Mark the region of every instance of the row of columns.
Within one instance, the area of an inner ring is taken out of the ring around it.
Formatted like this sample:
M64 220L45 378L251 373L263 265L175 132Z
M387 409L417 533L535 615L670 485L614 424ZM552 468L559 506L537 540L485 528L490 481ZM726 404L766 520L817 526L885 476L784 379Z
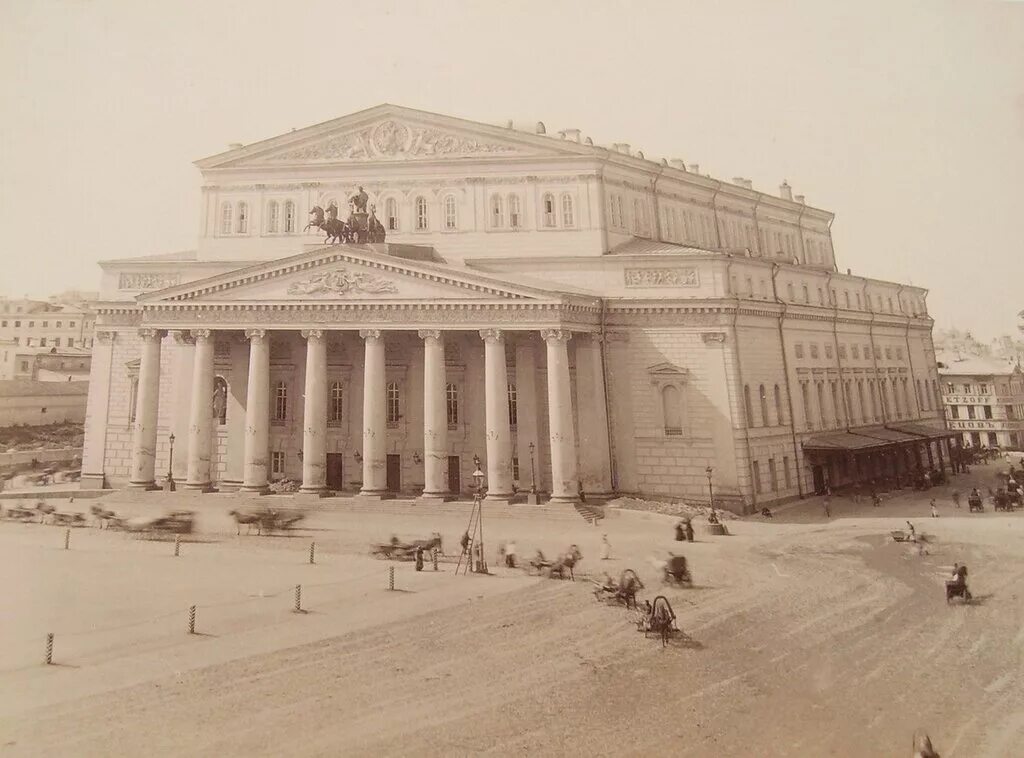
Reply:
M552 501L576 501L579 476L567 345L573 333L560 329L542 330L547 352L547 380L552 486ZM479 332L485 346L485 419L488 500L507 500L513 496L512 443L508 411L508 377L503 330L490 329ZM270 345L266 329L250 329L244 333L250 344L246 401L242 490L266 493L269 481L270 381ZM610 491L610 463L603 365L597 336L578 345L580 395L589 405L578 413L582 448L586 450L583 479L590 492ZM363 442L363 485L360 495L375 497L386 493L386 392L384 339L380 330L360 330L364 345ZM194 353L187 447L186 489L208 491L211 487L214 373L214 338L210 329L191 330ZM447 456L447 413L443 331L422 330L418 333L424 344L424 497L441 498L449 494L445 471ZM326 453L328 389L326 341L324 330L305 330L300 333L307 342L303 424L303 492L314 494L326 492ZM159 369L163 331L142 328L139 333L142 342L130 482L132 487L155 488L155 460L159 391Z

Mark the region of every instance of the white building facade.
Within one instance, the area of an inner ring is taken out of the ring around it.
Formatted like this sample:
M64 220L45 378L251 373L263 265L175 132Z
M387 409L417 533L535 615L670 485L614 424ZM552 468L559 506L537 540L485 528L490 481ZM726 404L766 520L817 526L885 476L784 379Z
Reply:
M830 233L833 214L808 206L784 184L778 197L756 192L747 180L717 181L678 161L651 162L625 145L597 148L573 129L553 136L385 105L198 161L203 178L198 247L193 253L104 261L89 393L82 479L95 485L152 487L170 467L180 486L263 491L274 477L301 479L303 491L446 497L470 488L473 455L484 460L488 498L506 501L533 487L557 501L573 501L579 492L706 499L711 466L716 501L742 511L862 476L880 450L949 459L924 289L838 273ZM360 192L387 234L385 244L324 244L323 233L305 228L316 209L345 208Z
M1018 363L989 357L963 356L952 353L939 353L939 373L949 427L959 435L963 446L977 449L997 447L1006 450L1019 450L1024 448L1024 373Z

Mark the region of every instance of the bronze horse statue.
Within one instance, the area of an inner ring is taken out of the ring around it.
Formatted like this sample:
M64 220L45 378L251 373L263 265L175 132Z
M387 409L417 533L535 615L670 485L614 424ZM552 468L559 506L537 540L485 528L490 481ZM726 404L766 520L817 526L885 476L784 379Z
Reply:
M305 228L304 232L311 227L317 227L326 233L326 243L330 244L337 243L347 243L351 236L351 229L346 223L337 218L336 207L330 217L326 217L324 209L319 206L314 206L309 213L312 218Z

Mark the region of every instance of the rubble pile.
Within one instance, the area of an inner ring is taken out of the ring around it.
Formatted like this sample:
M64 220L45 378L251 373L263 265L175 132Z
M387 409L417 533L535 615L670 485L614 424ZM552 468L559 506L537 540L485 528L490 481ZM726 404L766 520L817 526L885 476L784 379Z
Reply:
M624 509L651 512L665 515L682 517L687 516L691 518L706 518L710 512L710 507L697 503L653 501L627 497L622 497L609 501L606 506ZM721 520L730 520L738 518L734 513L716 508L716 512Z

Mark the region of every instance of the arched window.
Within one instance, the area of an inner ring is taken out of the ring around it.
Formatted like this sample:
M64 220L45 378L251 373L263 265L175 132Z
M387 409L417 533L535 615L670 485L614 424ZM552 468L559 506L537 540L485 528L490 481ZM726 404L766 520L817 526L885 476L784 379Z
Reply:
M338 423L342 421L343 407L343 386L341 382L332 382L330 389L330 393L329 422Z
M221 376L216 376L214 383L213 406L213 417L220 426L226 425L227 421L227 398L228 386L226 380Z
M750 427L754 426L754 419L749 385L744 385L744 405L746 417L746 425Z
M273 234L278 233L279 229L279 217L280 207L278 201L269 201L267 208L267 232Z
M502 199L500 195L494 194L491 199L491 228L498 229L504 227L504 212Z
M388 426L393 427L397 426L401 417L400 410L400 395L398 383L393 382L389 382L386 388L386 422Z
M547 192L543 197L543 222L545 227L550 228L554 228L556 225L555 208L555 203L553 195Z
M849 291L844 291L844 304L846 309L850 309L851 305Z
M795 302L795 292L793 283L789 282L787 285L787 294L789 302Z
M291 201L286 201L284 205L284 233L295 233L296 229L295 224L295 204Z
M393 198L388 198L385 202L385 217L387 230L392 231L397 231L399 228L397 201Z
M509 424L513 427L517 426L518 413L517 398L517 389L515 384L509 383L507 388L508 400L508 410Z
M238 202L238 209L237 224L236 231L240 234L246 234L248 230L248 207L246 202Z
M420 231L424 231L428 229L429 225L428 208L426 198L420 196L415 200L416 220L416 229Z
M513 229L521 228L522 223L521 202L518 194L510 194L508 199L509 226Z
M682 435L682 409L681 394L679 388L674 385L667 385L662 388L662 406L664 422L664 428L666 436L677 436Z
M128 420L130 425L135 423L137 411L139 378L136 376L130 378L129 404L128 408L129 414Z
M447 422L449 427L456 427L459 422L459 398L457 385L449 382L446 386L446 396Z
M768 411L768 400L765 385L761 384L759 387L760 413L761 413L761 426L770 426Z
M222 206L221 233L224 234L232 234L233 206L229 203L224 203Z
M450 194L445 197L444 202L445 229L449 231L453 231L457 229L457 205L455 195Z
M274 399L274 411L273 420L277 422L282 422L286 420L287 416L287 387L285 381L280 381L275 384Z
M572 196L569 194L563 194L561 199L562 217L562 226L567 228L574 227L574 204Z

